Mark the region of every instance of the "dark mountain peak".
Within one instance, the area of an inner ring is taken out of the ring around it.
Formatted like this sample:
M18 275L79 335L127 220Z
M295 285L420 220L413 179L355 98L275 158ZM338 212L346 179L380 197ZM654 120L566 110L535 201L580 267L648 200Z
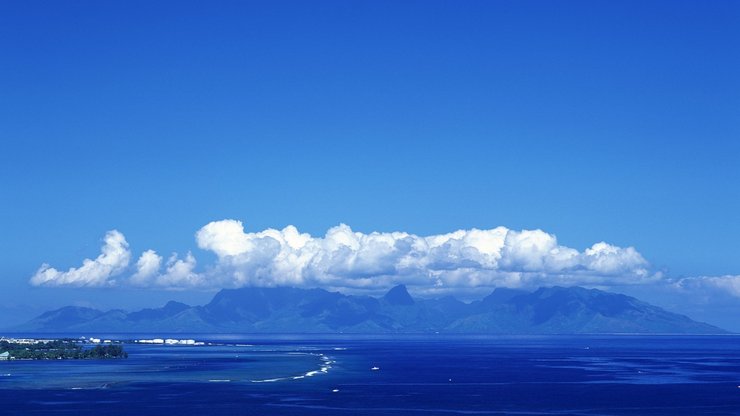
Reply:
M386 302L391 305L412 305L415 303L413 299L408 292L406 286L401 284L392 288L384 295L382 299Z

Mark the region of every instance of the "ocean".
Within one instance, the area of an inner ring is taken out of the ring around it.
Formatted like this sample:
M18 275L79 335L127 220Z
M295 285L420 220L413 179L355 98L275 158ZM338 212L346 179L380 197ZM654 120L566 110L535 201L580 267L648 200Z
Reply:
M189 334L173 336L206 342L201 346L175 345L125 344L129 359L119 360L0 361L0 415L321 415L740 415L740 336L534 336L406 335L402 336L224 335ZM87 334L109 339L142 339L156 336L123 334Z

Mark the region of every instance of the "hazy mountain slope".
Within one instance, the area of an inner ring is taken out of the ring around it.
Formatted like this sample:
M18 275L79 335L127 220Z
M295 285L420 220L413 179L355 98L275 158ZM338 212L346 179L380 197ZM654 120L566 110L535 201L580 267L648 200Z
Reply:
M339 333L434 332L463 333L525 334L646 333L724 333L720 329L662 309L628 296L578 287L547 287L531 292L499 288L480 301L465 303L451 297L431 300L418 300L411 297L404 285L393 287L384 297L350 296L321 289L275 288L247 288L222 290L206 305L193 307L177 302L169 302L163 307L128 313L118 310L104 312L88 308L67 307L45 313L14 330L57 332L64 331L177 332L309 333Z

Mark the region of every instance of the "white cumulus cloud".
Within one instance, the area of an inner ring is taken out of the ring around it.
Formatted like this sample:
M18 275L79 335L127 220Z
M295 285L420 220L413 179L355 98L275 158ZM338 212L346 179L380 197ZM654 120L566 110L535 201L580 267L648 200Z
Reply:
M116 230L111 230L104 236L104 243L101 249L101 254L93 260L85 259L80 267L62 271L56 269L44 263L30 280L31 285L42 286L109 286L116 283L111 279L119 274L128 267L131 256L128 244L123 234Z
M420 236L404 232L372 233L367 234L354 231L344 224L329 229L323 237L313 237L289 226L281 230L269 229L253 233L245 232L241 221L223 220L209 223L196 233L196 242L200 248L211 251L218 257L217 263L208 273L210 282L223 286L268 286L283 285L306 286L327 286L337 288L377 288L396 283L449 288L464 287L520 286L542 284L627 284L647 282L651 279L647 262L633 247L623 248L600 242L583 251L559 245L555 236L540 230L513 231L503 227L486 230L473 229L438 235Z
M143 252L136 264L136 272L129 278L128 283L135 286L146 287L184 288L191 287L203 286L202 274L195 272L197 262L194 256L189 251L184 258L180 259L176 253L172 254L166 263L161 273L163 257L159 255L153 250L148 250Z
M194 271L197 263L193 255L189 251L183 259L178 258L176 253L172 254L167 263L165 272L156 278L156 285L175 288L180 287L192 287L201 286L204 284L202 276Z
M136 266L136 272L131 276L130 281L133 284L139 286L144 286L149 285L158 274L162 264L162 257L156 253L156 251L150 249L142 253L142 254L137 261Z

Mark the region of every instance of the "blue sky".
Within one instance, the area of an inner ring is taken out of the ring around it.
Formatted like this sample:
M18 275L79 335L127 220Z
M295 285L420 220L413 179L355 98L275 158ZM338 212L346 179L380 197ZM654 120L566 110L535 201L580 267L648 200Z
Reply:
M190 288L184 290L33 287L28 282L43 262L65 271L99 255L102 236L114 229L123 233L132 253L128 275L142 252L151 248L164 258L191 251L201 272L221 259L216 251L200 248L193 235L212 220L239 219L248 233L291 225L317 238L342 222L360 233L402 231L419 236L439 235L462 229L544 230L562 245L582 252L601 240L620 248L634 247L649 264L648 270L674 280L689 277L740 275L740 167L740 56L735 52L740 36L740 5L735 1L605 2L372 2L247 2L5 3L0 6L0 184L2 203L0 207L0 303L45 308L74 302L105 307L141 307L173 297L192 302L206 301L211 292ZM683 295L650 285L628 285L624 290L717 322L729 310L740 311L740 298L709 291L689 309Z

